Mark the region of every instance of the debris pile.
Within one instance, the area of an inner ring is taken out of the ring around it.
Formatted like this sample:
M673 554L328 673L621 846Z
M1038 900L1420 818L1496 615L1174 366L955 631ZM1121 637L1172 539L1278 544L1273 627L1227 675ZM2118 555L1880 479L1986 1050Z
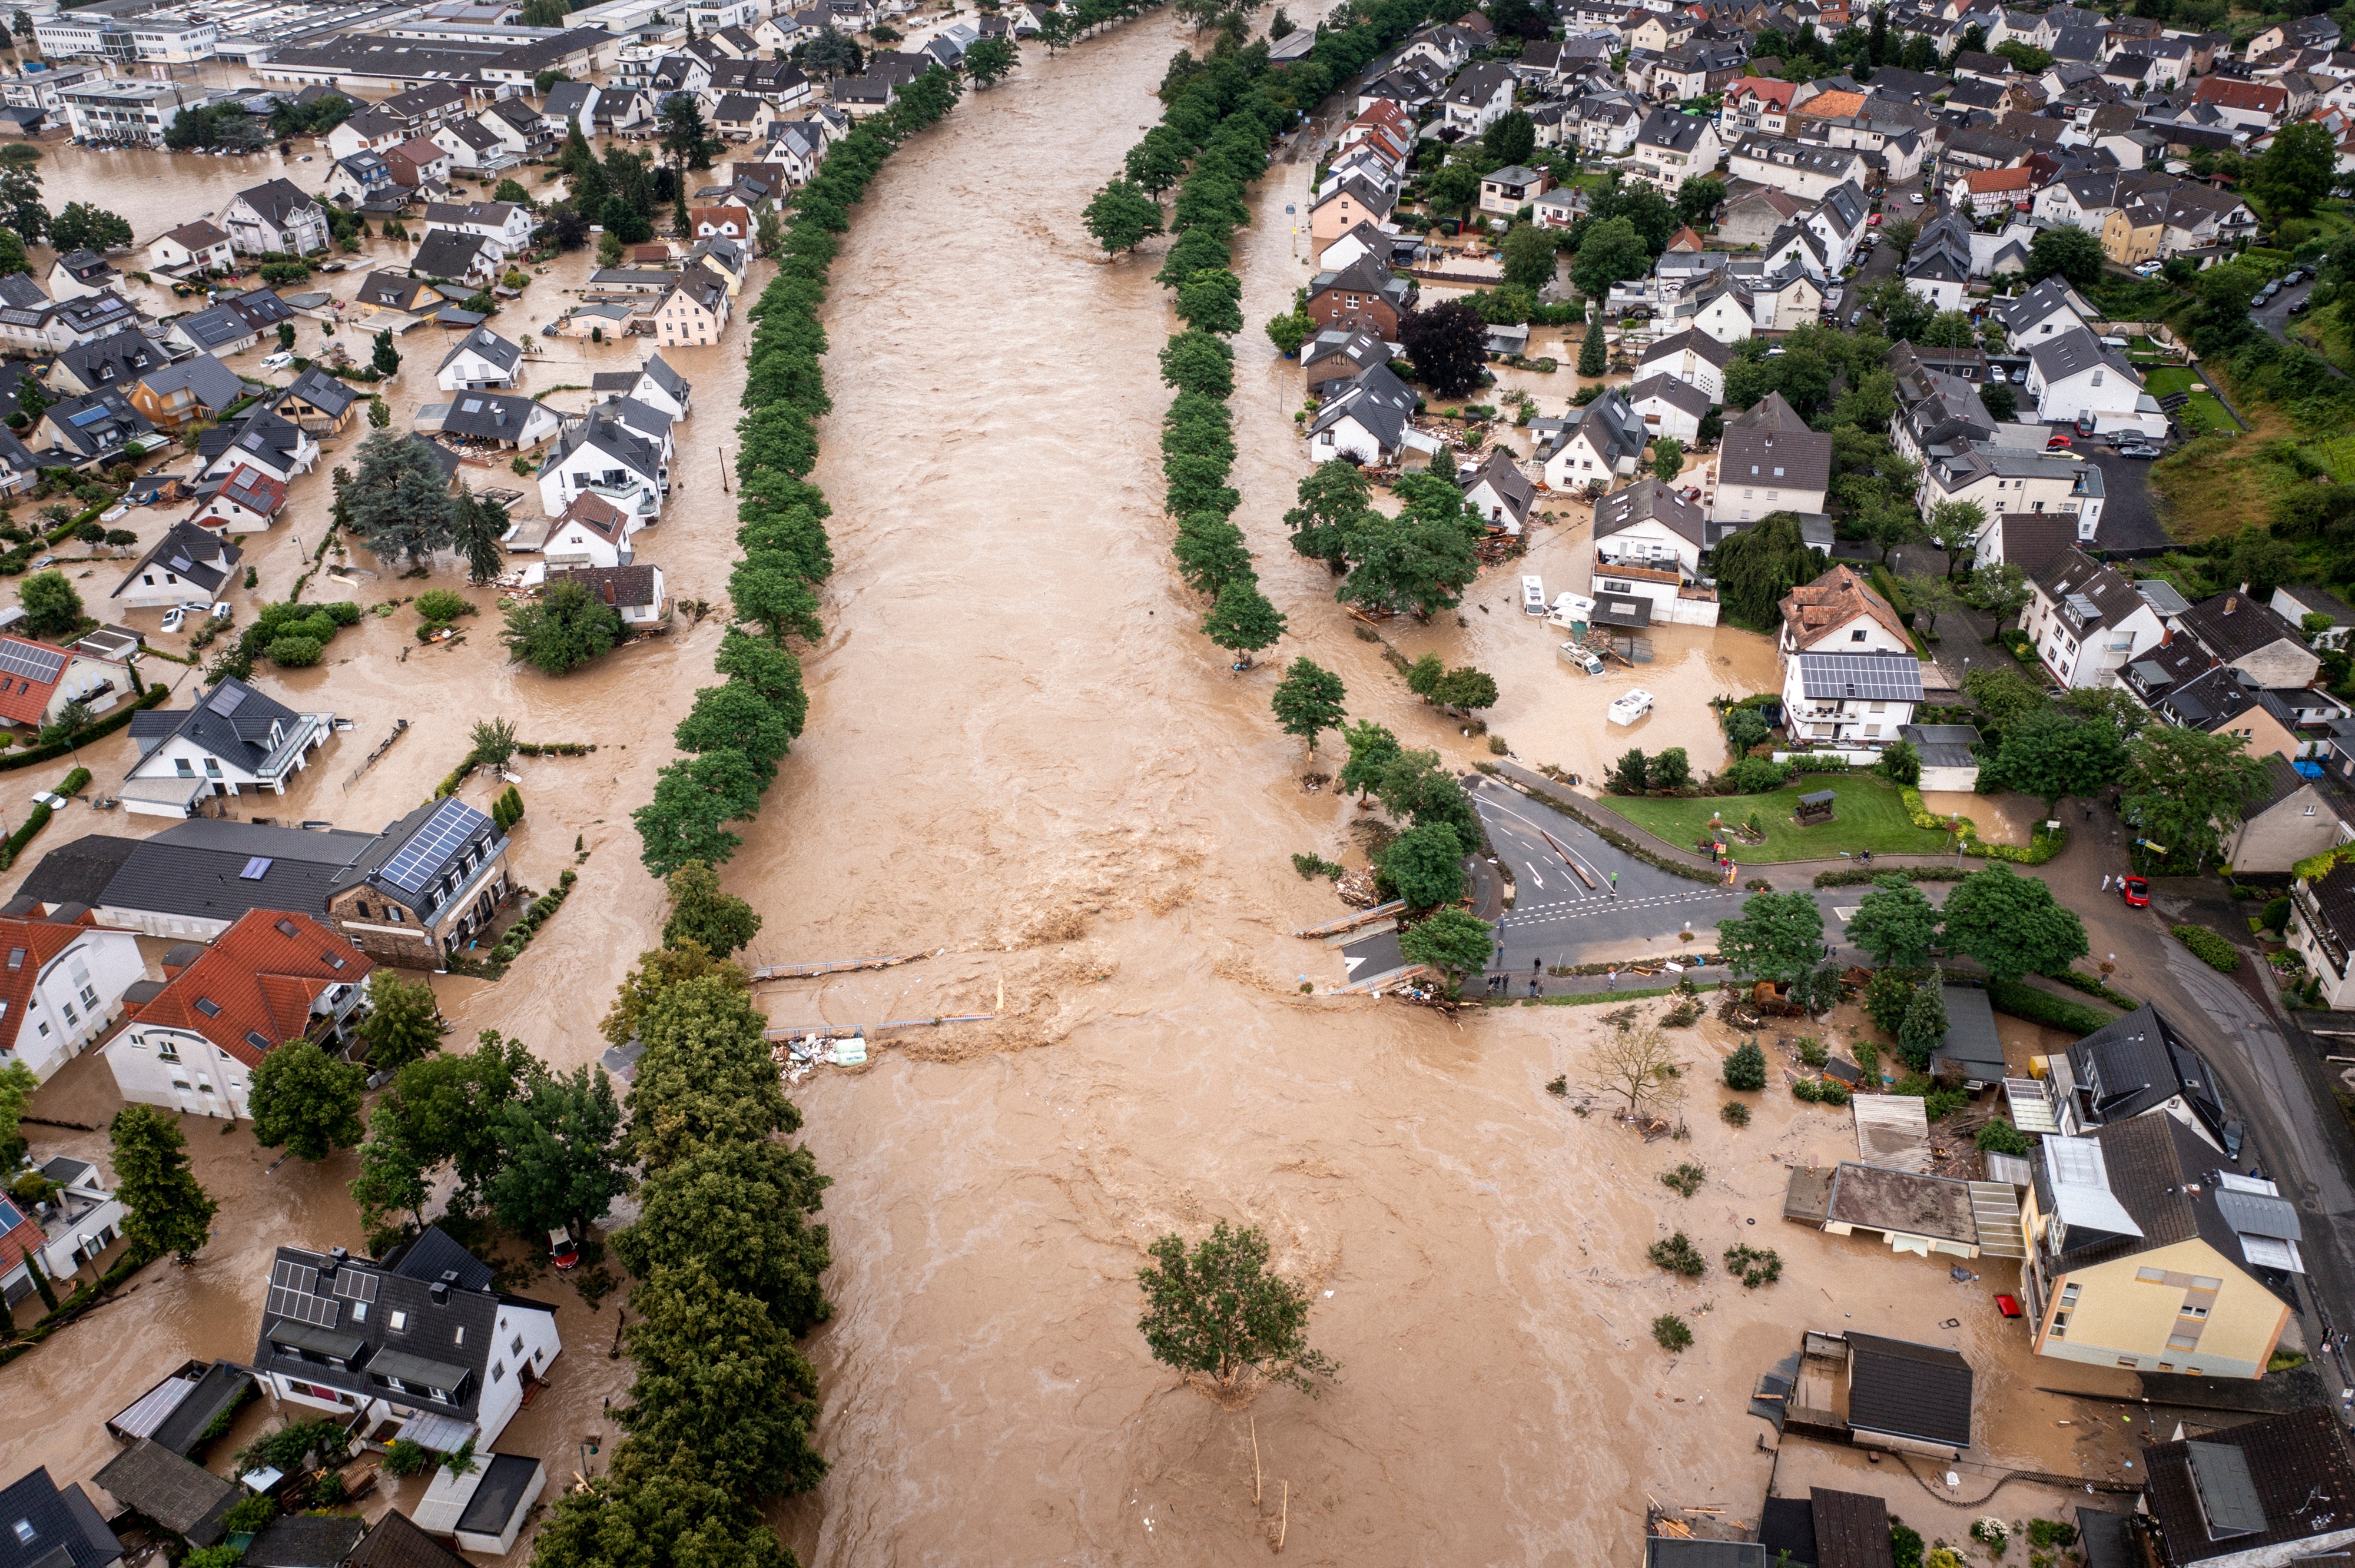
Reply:
M1354 907L1366 908L1374 906L1380 900L1375 885L1375 870L1369 866L1347 873L1335 883L1335 891L1343 902Z

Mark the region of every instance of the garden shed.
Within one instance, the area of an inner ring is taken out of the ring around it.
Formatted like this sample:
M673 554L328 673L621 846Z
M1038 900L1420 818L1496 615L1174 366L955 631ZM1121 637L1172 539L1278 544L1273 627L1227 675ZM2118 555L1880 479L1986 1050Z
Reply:
M1795 819L1800 826L1820 825L1833 821L1838 795L1830 789L1803 794L1797 798Z

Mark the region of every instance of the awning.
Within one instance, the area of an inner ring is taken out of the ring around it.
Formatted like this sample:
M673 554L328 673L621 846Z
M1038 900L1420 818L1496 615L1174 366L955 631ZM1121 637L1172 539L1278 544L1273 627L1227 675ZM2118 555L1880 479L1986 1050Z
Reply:
M416 1443L421 1447L438 1454L453 1453L478 1435L477 1424L436 1413L421 1412L410 1417L395 1436Z
M208 790L205 779L165 776L148 779L127 779L117 793L126 810L135 813L179 817L190 816L197 800Z

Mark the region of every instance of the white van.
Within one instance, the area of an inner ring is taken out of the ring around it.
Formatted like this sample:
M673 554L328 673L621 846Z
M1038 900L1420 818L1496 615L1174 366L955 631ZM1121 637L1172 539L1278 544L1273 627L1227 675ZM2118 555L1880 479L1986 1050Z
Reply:
M1550 608L1544 592L1541 577L1536 575L1524 575L1521 578L1521 599L1523 610L1526 615L1543 617L1549 613Z

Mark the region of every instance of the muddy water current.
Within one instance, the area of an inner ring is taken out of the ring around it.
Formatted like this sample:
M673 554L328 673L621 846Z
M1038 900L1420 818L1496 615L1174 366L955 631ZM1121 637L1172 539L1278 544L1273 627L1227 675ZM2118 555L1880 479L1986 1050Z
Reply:
M1392 1003L1313 998L1340 977L1333 950L1288 934L1340 911L1288 856L1350 854L1353 810L1300 778L1333 765L1279 736L1267 710L1273 664L1238 677L1193 630L1201 609L1170 571L1158 474L1156 354L1171 325L1150 255L1101 263L1077 214L1156 110L1151 90L1182 36L1147 21L1025 69L895 156L863 205L835 271L824 461L839 569L826 592L829 638L807 656L811 719L726 877L767 919L751 957L766 963L925 952L897 969L761 988L776 1022L858 1023L986 1012L995 1022L884 1033L864 1070L823 1069L796 1086L830 1190L835 1320L813 1338L832 1475L772 1517L807 1563L1246 1563L1271 1552L1312 1563L1626 1561L1639 1547L1646 1496L1753 1520L1770 1466L1742 1401L1809 1322L1961 1346L1980 1367L1982 1411L2023 1410L2034 1371L1983 1299L2008 1265L1966 1287L1932 1266L1780 1224L1785 1163L1836 1160L1854 1146L1847 1118L1769 1095L1745 1131L1719 1121L1716 1061L1734 1038L1713 1022L1676 1037L1691 1070L1690 1141L1647 1144L1590 1107L1602 1008L1517 1010L1458 1022ZM661 916L627 823L709 664L718 621L694 618L561 682L504 662L492 593L470 590L484 612L457 644L418 649L413 609L364 620L313 671L263 673L266 690L356 719L284 800L239 801L239 812L374 828L429 794L485 714L509 713L530 740L595 740L594 757L524 761L518 874L542 888L586 851L575 895L503 982L436 981L462 1040L496 1026L561 1066L595 1058L598 1015ZM346 1159L314 1171L191 1123L203 1178L224 1200L218 1236L192 1269L151 1268L134 1295L0 1372L0 1476L37 1462L86 1478L111 1448L96 1425L185 1355L249 1353L272 1245L357 1243ZM1702 699L1773 680L1763 639L1677 628L1640 672L1589 680L1553 664L1551 637L1512 609L1517 566L1476 584L1462 620L1387 630L1397 647L1493 669L1506 690L1494 721L1522 756L1589 774L1627 743L1600 718L1613 694L1640 682L1661 698L1641 743L1720 762ZM1135 1329L1145 1245L1224 1218L1260 1225L1313 1301L1312 1340L1343 1366L1321 1398L1282 1388L1221 1405L1152 1363ZM1340 672L1351 709L1465 767L1487 751L1423 708L1332 603L1330 577L1289 552L1281 516L1303 471L1298 371L1252 329L1237 337L1240 520L1291 630L1278 651ZM677 355L698 409L680 433L685 489L640 546L679 600L722 599L733 507L720 487L746 335L741 316L722 346ZM606 1355L613 1321L543 1279L568 1314L554 1384L500 1445L543 1453L560 1478L627 1372ZM1284 207L1305 206L1307 164L1273 170L1236 244L1250 323L1279 313L1310 270ZM1712 1255L1739 1239L1781 1247L1784 1280L1767 1290L1671 1282L1643 1249L1675 1228ZM287 525L246 542L261 582L239 605L286 593L357 430L296 490ZM2094 1475L2118 1459L2029 1414L1984 1416L1984 1457ZM549 343L526 387L572 408L591 372L635 363L634 347ZM310 591L374 605L434 585L356 553ZM1565 506L1535 560L1551 588L1583 584L1584 509ZM43 1094L55 1118L102 1123L112 1085L85 1059ZM430 400L436 345L413 334L389 396L399 421ZM585 274L578 256L533 286L510 336L551 317ZM1695 1327L1689 1352L1658 1351L1648 1325L1673 1309ZM1710 1185L1680 1200L1656 1177L1685 1158L1709 1165ZM1902 1514L1938 1518L1910 1478L1880 1475ZM42 1148L96 1152L100 1134L41 1133ZM411 728L370 768L361 761L400 717ZM119 779L128 742L83 758Z

